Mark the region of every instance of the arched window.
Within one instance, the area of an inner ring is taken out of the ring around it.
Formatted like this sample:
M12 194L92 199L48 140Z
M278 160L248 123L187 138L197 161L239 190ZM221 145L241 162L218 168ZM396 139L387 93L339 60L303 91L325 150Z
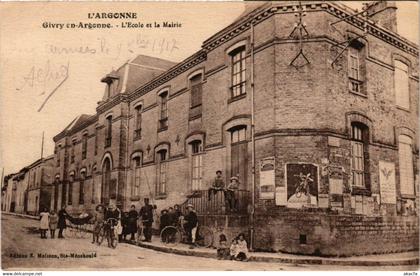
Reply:
M162 195L166 194L167 174L167 158L168 158L166 149L162 149L157 152L157 163L158 161L157 168L157 193L158 195Z
M231 96L232 98L240 96L246 93L246 55L245 46L242 46L235 49L229 53L231 60L231 92L232 92Z
M139 154L132 158L132 179L131 184L132 182L131 189L131 196L137 196L140 194L141 174L141 155Z
M365 45L358 39L353 39L350 43L348 50L348 67L349 89L350 91L356 93L366 94L366 91L364 83L365 79Z
M91 195L91 202L93 205L96 201L95 200L96 194L95 196L96 189L96 185L95 181L96 175L96 166L94 166L92 170L91 177L92 177L91 184L92 182Z
M191 99L191 108L197 107L198 106L202 104L202 74L200 73L201 74L197 74L190 78Z
M69 179L68 196L68 205L72 205L73 193L73 188L74 176L74 172L72 172L71 174L70 172Z
M54 210L57 210L58 206L58 196L59 188L58 186L60 182L60 176L58 175L55 176L54 187Z
M135 126L134 135L134 139L141 139L142 120L142 105L139 105L135 107Z
M352 130L351 153L351 157L352 185L356 187L370 188L369 173L368 163L369 161L368 151L369 137L369 130L367 126L358 122L354 122L351 124Z
M408 109L410 108L409 81L408 72L408 66L404 63L400 61L396 60L394 62L395 67L394 78L395 95L396 105L403 108Z
M159 129L160 131L165 130L168 128L168 111L167 107L168 95L168 91L165 91L159 94L160 102L160 112L159 125Z
M413 164L412 143L412 138L406 135L401 135L397 138L399 138L399 164L400 186L401 194L406 195L414 195L414 168Z
M246 186L247 181L248 169L248 146L246 134L247 129L245 125L240 125L229 129L231 138L231 177L235 176L239 178L239 182L244 184Z
M88 134L86 131L84 134L83 132L82 141L82 159L86 159L87 153L87 146L88 138Z
M80 174L79 187L79 203L80 205L84 204L84 185L86 174L86 170L81 170Z
M101 197L101 203L106 204L110 203L109 202L109 191L111 179L111 163L110 158L106 157L103 163L102 174L102 178Z
M106 134L105 143L105 147L107 147L111 146L112 140L112 117L111 115L106 118Z
M191 142L190 141L191 153L191 160L192 158L191 167L191 186L192 190L200 190L202 187L202 153L203 151L202 146L202 142L199 140L195 140Z

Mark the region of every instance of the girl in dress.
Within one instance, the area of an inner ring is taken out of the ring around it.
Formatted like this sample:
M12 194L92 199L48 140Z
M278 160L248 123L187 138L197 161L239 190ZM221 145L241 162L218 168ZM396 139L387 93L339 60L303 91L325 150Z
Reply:
M46 235L47 231L49 228L49 217L50 215L46 208L45 209L44 207L43 212L40 213L40 225L41 237L42 239L46 239L47 238Z

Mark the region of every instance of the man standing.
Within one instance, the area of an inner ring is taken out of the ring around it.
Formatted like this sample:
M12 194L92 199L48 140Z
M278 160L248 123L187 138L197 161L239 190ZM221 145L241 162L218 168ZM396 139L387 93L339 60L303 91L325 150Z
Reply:
M218 191L223 191L225 187L225 184L222 175L222 171L218 170L217 169L215 179L212 185L213 186L209 188L208 193L208 199L210 202L211 198L211 194L212 194L216 195Z
M137 231L137 224L138 214L135 208L135 205L131 205L131 208L128 214L128 229L127 234L131 234L131 240L135 240L135 238L134 236Z
M188 204L187 207L187 213L184 218L184 228L185 230L188 234L188 240L191 244L190 248L194 248L195 247L196 233L198 225L198 218L196 213L192 204Z
M152 225L154 220L153 219L153 206L149 204L149 198L144 198L144 206L140 209L139 216L141 219L143 223L144 229L144 235L145 239L142 241L147 242L151 242L152 234Z
M65 204L60 211L58 213L58 227L59 229L58 238L62 239L63 237L64 239L63 232L63 231L66 227L66 216L68 216L68 214L65 209L67 209L66 208Z

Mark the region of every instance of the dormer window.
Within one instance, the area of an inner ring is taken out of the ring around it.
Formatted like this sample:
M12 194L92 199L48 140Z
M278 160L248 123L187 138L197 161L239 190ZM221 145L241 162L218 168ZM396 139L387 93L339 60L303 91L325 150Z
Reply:
M106 89L106 99L108 99L115 95L116 94L119 83L119 76L115 73L117 72L112 72L104 77L101 81L107 84Z

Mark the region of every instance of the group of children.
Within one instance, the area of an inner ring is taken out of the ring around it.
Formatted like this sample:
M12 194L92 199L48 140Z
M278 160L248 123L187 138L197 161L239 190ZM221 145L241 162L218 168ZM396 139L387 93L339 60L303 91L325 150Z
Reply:
M248 255L247 257L248 252L247 243L243 234L242 233L233 239L230 246L228 246L226 236L223 234L220 235L219 240L219 246L217 249L217 258L220 260L231 260L244 261L248 261Z

